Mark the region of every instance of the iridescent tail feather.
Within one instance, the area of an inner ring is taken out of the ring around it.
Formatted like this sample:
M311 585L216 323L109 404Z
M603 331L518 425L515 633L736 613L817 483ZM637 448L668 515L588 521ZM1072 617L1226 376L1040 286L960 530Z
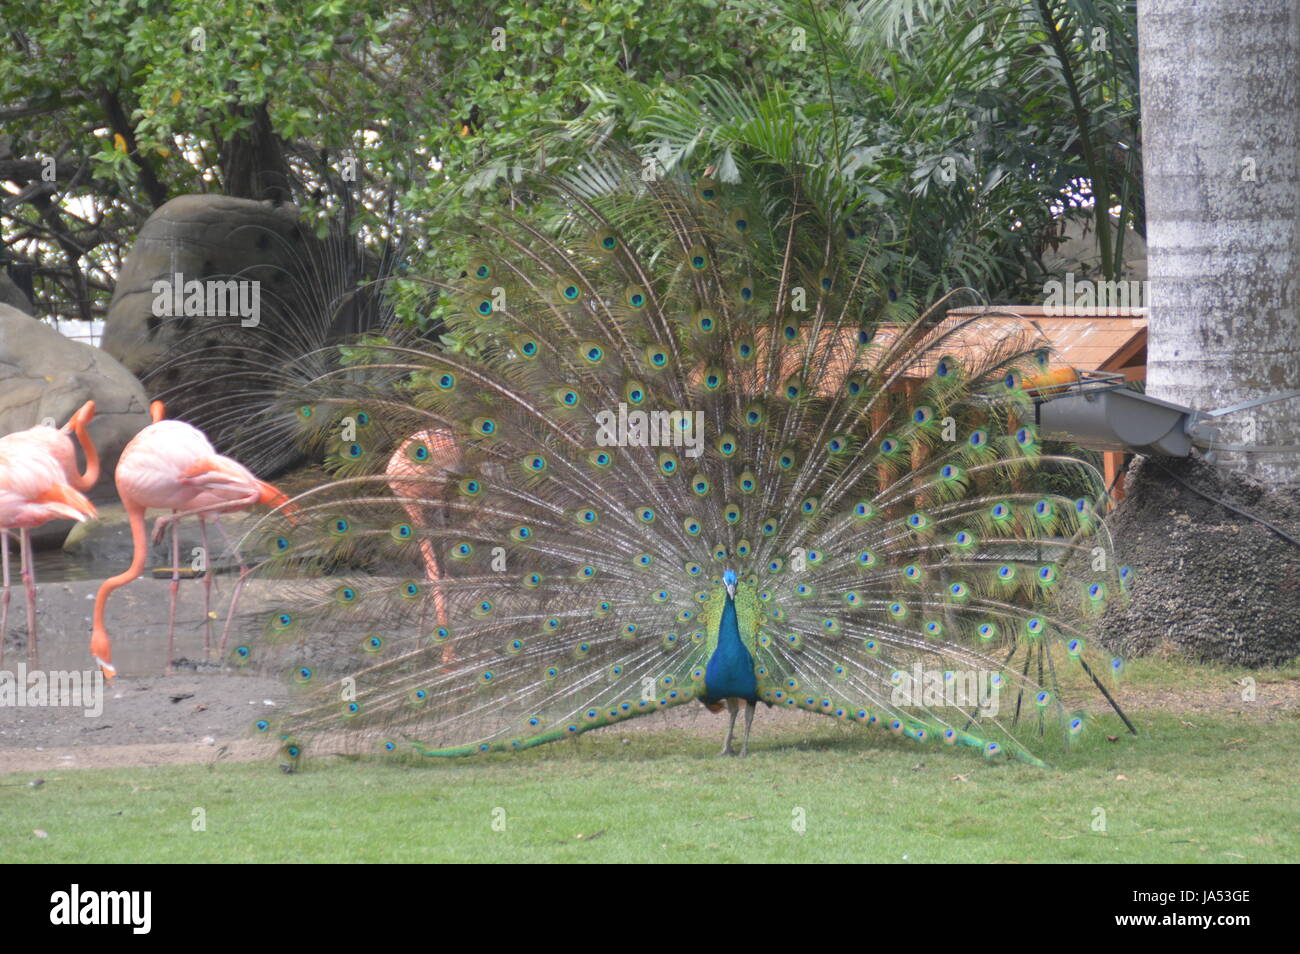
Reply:
M534 187L546 214L486 210L475 225L459 278L433 283L453 309L442 345L394 334L338 355L337 365L283 394L303 445L325 455L334 479L294 499L293 525L271 518L257 530L258 575L284 597L276 610L250 622L233 658L244 666L288 667L300 689L293 715L262 730L280 734L296 759L316 733L351 739L366 748L445 755L527 748L700 698L708 637L701 619L729 567L754 598L760 700L1038 763L1056 736L1067 745L1086 725L1082 702L1060 697L1111 667L1086 640L1089 621L1124 588L1103 521L1102 479L1091 466L1042 446L1024 382L1050 363L1049 347L1030 325L989 314L942 318L942 304L917 317L884 294L870 245L821 226L796 197L737 205L718 182L642 181L616 162L572 181L554 178Z

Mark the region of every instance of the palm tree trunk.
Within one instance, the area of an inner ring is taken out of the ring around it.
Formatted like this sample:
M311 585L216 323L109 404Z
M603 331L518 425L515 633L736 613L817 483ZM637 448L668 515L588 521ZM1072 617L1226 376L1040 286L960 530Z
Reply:
M1203 410L1300 387L1300 0L1139 0L1138 17L1150 291L1150 314L1147 387L1151 395ZM1300 399L1252 409L1225 418L1225 443L1300 444ZM1270 486L1300 486L1300 455L1222 454L1220 468L1248 472Z
M1300 0L1139 0L1138 13L1150 296L1147 392L1157 397L1207 411L1300 386ZM1194 657L1248 665L1280 665L1300 650L1300 455L1222 453L1215 461L1146 459L1129 479L1127 497L1108 521L1120 550L1133 569L1132 601L1109 612L1098 636L1125 655L1158 652L1169 646ZM1300 400L1249 409L1226 418L1221 441L1243 444L1296 444Z

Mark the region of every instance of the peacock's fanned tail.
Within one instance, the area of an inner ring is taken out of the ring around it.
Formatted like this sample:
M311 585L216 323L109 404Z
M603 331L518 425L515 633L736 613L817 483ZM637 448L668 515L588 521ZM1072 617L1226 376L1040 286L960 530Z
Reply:
M1105 489L1091 466L1043 449L1025 382L1044 367L1046 345L1031 328L984 316L944 319L939 306L919 317L889 298L866 240L850 241L801 203L797 189L774 199L712 182L642 181L615 162L544 183L546 215L483 212L460 278L435 284L454 306L444 341L372 340L290 395L301 441L326 453L334 480L301 495L257 530L258 574L273 603L232 650L241 665L288 667L301 690L284 721L258 723L298 759L312 735L437 757L526 748L701 698L710 640L708 612L725 568L738 572L757 631L756 673L762 701L1031 761L1084 730L1092 687L1113 668L1087 644L1088 623L1125 585L1100 516Z

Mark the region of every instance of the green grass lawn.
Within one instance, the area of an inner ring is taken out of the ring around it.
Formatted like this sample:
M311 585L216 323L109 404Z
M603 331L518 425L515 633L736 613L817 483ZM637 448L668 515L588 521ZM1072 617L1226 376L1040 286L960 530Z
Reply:
M1300 818L1295 779L1300 717L1294 709L1270 721L1246 715L1147 711L1136 713L1142 735L1107 742L1105 726L1048 769L984 760L979 754L916 743L862 728L756 721L754 749L747 760L716 758L717 742L671 732L622 733L612 729L516 755L407 764L330 758L289 776L267 762L53 773L39 788L26 785L32 776L0 776L0 855L6 862L569 861L630 862L860 861L891 862L1280 862L1300 859ZM196 807L206 813L206 831L191 830ZM1104 810L1105 832L1092 829Z

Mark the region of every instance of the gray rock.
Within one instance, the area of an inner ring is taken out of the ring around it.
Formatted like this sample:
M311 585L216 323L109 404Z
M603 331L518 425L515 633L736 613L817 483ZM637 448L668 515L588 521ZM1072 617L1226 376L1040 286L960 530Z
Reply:
M66 338L47 324L0 303L0 434L6 434L49 421L61 426L86 400L96 400L96 417L88 429L101 457L101 479L89 496L96 501L116 500L112 476L118 457L128 441L149 422L148 401L141 383L114 358L91 345ZM38 536L38 541L63 536L69 527L66 521L51 521L48 532Z
M360 254L351 238L320 239L301 221L297 207L215 195L184 195L167 202L146 220L122 268L107 315L102 346L141 378L152 397L165 401L169 418L183 419L203 429L219 450L242 461L261 476L270 477L297 458L271 403L274 396L294 380L310 379L325 369L301 360L335 339L373 325L377 314L370 294L357 294ZM178 314L167 314L154 290L156 281L174 282L178 273L184 283L199 282L206 288L232 282L251 302L256 282L257 322L251 326L241 314L219 314L220 308L183 306Z
M303 256L310 256L318 243L313 235L301 225L297 208L223 195L181 195L158 208L143 225L122 268L106 318L102 347L142 378L157 367L175 348L208 321L205 317L158 316L153 313L154 282L181 273L187 281L232 278L261 282L264 290L279 290L282 296L290 293L295 272L301 271Z

